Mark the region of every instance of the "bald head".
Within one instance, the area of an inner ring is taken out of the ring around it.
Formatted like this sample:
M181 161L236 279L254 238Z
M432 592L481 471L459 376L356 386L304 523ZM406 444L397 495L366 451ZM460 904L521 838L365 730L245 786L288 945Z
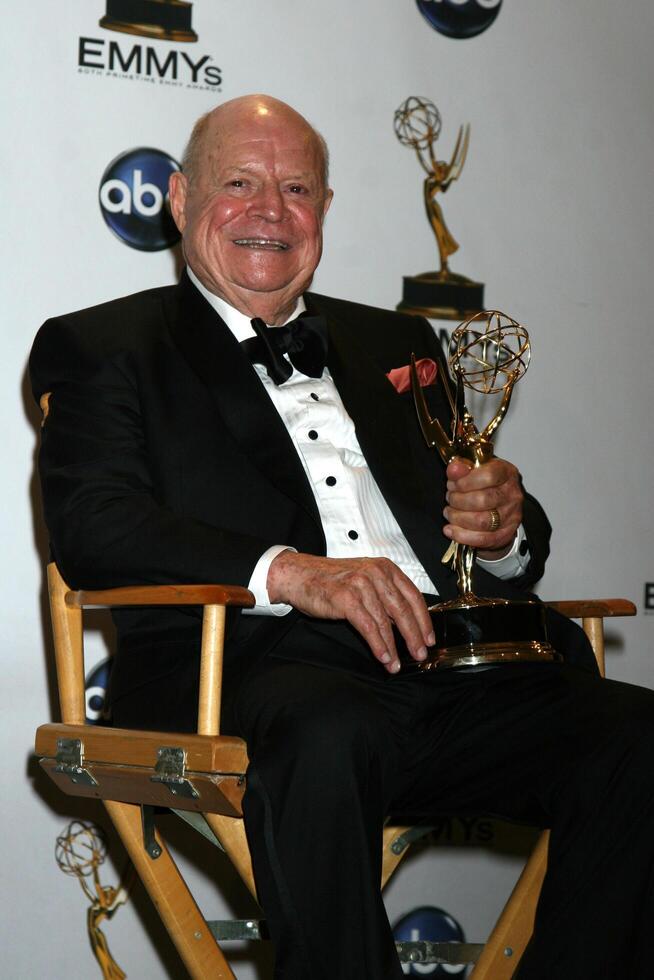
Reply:
M182 171L189 181L196 180L200 168L208 164L212 148L216 149L234 133L236 129L245 125L261 130L263 135L270 124L288 128L304 134L307 143L318 155L324 192L329 187L329 154L326 142L320 133L299 113L286 103L266 94L252 94L229 100L203 115L196 121L182 158Z
M226 102L197 121L184 160L183 171L170 175L170 207L183 239L186 262L206 288L249 317L259 317L269 324L283 323L293 313L299 296L308 288L321 256L323 220L333 197L326 180L326 148L323 140L300 114L287 105L266 95L252 95Z

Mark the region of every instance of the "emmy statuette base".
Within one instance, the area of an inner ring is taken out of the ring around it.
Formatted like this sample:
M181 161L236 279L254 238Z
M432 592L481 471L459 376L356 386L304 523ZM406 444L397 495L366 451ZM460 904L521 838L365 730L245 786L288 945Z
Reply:
M401 312L420 315L435 319L463 320L483 310L483 299L484 285L453 273L430 272L415 276L403 276L403 298L396 308Z
M168 28L154 24L140 24L118 20L108 16L100 18L99 26L109 30L134 35L170 41L185 42L197 42L198 36L194 30Z
M428 650L427 660L419 662L410 657L405 645L396 632L396 640L403 671L421 671L492 664L504 665L530 662L553 663L562 659L548 641L545 617L545 606L536 600L512 601L501 599L486 599L469 595L429 607L436 637L436 645Z
M192 3L187 0L107 0L105 14L99 22L100 26L106 29L136 35L170 41L189 42L196 42L199 36L192 28Z

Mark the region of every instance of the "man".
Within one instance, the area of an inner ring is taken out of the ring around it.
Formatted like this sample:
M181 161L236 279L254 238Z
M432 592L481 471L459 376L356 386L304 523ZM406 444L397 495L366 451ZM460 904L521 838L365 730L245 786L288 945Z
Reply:
M171 209L183 236L187 269L179 286L150 291L50 321L37 337L31 361L34 392L47 408L40 467L53 554L71 585L88 587L175 581L248 584L258 599L254 614L231 617L226 653L225 712L227 730L246 737L250 759L244 811L259 893L276 948L276 976L285 980L398 980L402 977L379 892L381 827L387 813L490 812L553 827L550 864L534 937L519 974L527 980L649 974L648 941L634 918L652 907L651 860L653 697L650 692L598 680L581 632L552 617L551 630L568 663L468 671L400 672L398 645L419 662L435 641L424 595L453 596L454 576L439 561L450 539L479 548L478 589L485 594L519 595L540 576L548 548L549 525L536 501L524 494L516 467L498 458L473 471L457 460L445 471L419 435L410 395L398 393L388 377L414 354L443 370L439 347L427 322L307 293L321 253L323 220L330 204L324 143L293 109L264 95L228 101L196 124L181 172L170 179ZM119 646L111 692L115 723L157 728L193 728L197 686L199 621L193 614L142 610L116 612ZM275 331L306 309L310 322L291 335L291 357L274 355ZM447 417L439 385L425 388L432 412ZM625 822L626 843L611 839L617 815ZM326 368L307 356L322 350L327 325Z

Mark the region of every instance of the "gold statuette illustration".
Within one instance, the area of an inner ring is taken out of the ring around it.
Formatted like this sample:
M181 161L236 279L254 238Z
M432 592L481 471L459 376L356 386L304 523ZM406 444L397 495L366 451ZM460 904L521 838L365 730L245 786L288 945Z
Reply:
M530 341L525 327L499 311L486 311L475 315L454 330L450 345L449 367L454 379L438 374L451 408L451 430L447 434L439 421L431 417L413 362L411 373L413 395L422 432L428 445L437 449L446 465L455 458L467 460L475 468L487 462L494 456L492 438L507 414L515 384L526 373L530 358ZM452 560L456 569L459 596L455 599L429 607L437 640L426 662L415 665L414 669L428 670L438 667L533 661L549 662L559 658L547 640L544 606L536 600L512 600L478 597L473 588L475 549L452 542L443 558L444 562ZM480 432L465 404L464 388L486 394L501 394L501 400L493 417Z
M438 159L435 146L442 128L441 114L433 103L423 98L411 96L395 111L394 128L396 136L402 145L413 148L424 172L423 195L427 216L436 239L440 262L439 271L404 277L403 301L397 307L401 310L441 319L460 319L481 310L483 305L483 285L451 271L447 260L460 248L446 224L439 199L460 176L466 160L470 138L470 128L467 124L460 127L450 162Z

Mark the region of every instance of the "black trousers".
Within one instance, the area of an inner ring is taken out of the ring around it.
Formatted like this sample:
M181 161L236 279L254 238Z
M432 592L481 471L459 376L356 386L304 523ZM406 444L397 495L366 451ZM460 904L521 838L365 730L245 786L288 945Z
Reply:
M250 759L244 812L257 886L276 949L275 980L403 980L380 893L382 824L388 813L399 812L425 817L447 813L490 814L552 828L548 871L537 913L535 933L516 974L522 980L646 980L654 976L654 763L654 691L602 679L577 668L560 665L517 665L476 671L456 670L390 677L382 671L333 669L329 660L302 661L289 649L260 663L233 701L232 727L247 740Z

